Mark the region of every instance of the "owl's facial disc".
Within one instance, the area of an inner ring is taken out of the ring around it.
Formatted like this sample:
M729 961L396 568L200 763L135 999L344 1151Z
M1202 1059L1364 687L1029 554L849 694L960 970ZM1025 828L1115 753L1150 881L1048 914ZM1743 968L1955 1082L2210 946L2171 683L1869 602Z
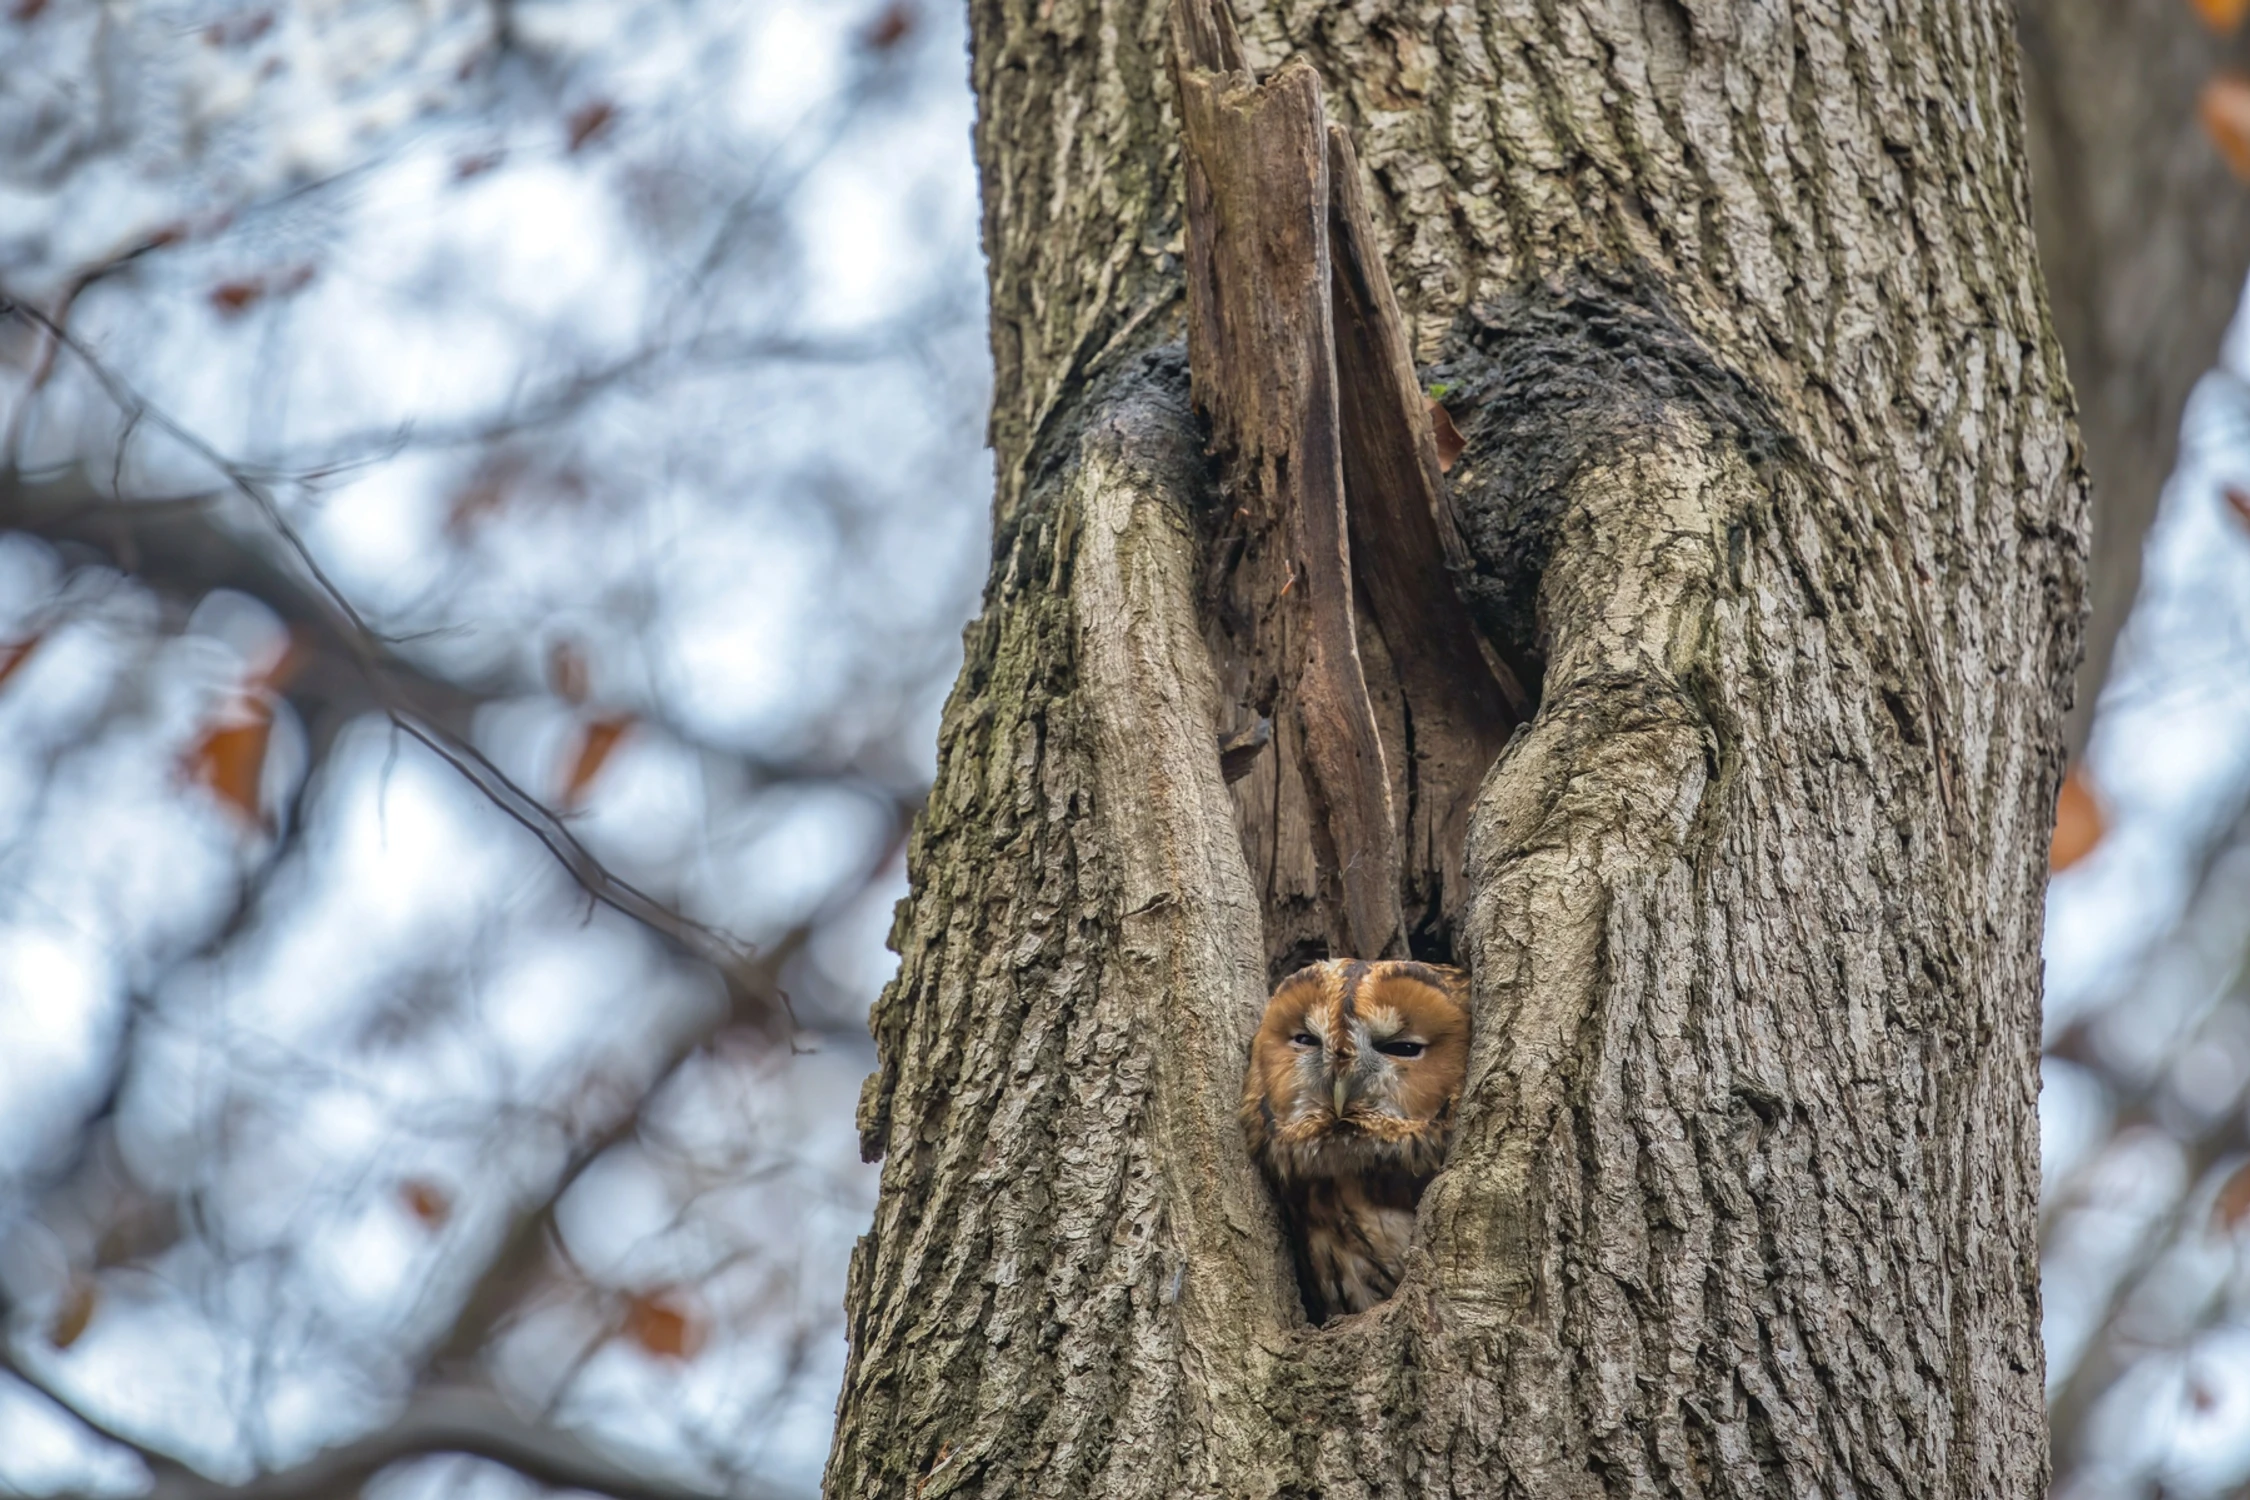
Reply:
M1301 971L1277 988L1263 1020L1246 1089L1245 1117L1262 1165L1280 1180L1347 1178L1374 1171L1402 1171L1424 1177L1438 1169L1449 1141L1469 1025L1458 974L1406 961L1329 960Z

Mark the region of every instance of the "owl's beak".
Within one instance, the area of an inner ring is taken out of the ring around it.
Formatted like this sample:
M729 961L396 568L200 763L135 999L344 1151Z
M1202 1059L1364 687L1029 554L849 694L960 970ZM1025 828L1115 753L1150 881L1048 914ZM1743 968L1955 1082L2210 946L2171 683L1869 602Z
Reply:
M1348 1077L1339 1077L1334 1081L1333 1092L1335 1113L1340 1117L1345 1113L1350 1093L1350 1085Z

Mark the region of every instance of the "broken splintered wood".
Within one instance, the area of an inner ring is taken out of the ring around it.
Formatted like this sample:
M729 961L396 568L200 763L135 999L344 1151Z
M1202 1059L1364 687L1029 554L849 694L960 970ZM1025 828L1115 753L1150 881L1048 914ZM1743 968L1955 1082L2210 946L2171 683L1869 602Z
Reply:
M1288 65L1262 86L1243 71L1230 20L1207 0L1176 0L1173 18L1175 76L1186 143L1190 368L1195 400L1211 420L1214 447L1224 458L1234 512L1219 614L1233 625L1233 671L1221 673L1242 706L1291 730L1284 738L1309 796L1308 830L1320 867L1330 950L1372 957L1404 951L1399 854L1389 772L1361 664L1353 609L1329 289L1328 155L1319 78L1305 64Z
M1229 782L1244 782L1245 841L1265 886L1269 958L1277 968L1314 950L1371 957L1405 950L1410 902L1422 931L1440 930L1462 903L1461 848L1477 785L1526 708L1521 691L1485 648L1451 581L1466 554L1451 516L1402 321L1376 247L1348 137L1325 122L1320 81L1308 65L1289 63L1261 86L1250 76L1224 0L1174 0L1173 61L1185 141L1190 368L1196 402L1208 416L1231 496L1205 595L1219 684L1245 720L1273 717L1275 756L1228 765ZM1381 659L1380 694L1371 693L1362 641ZM1355 618L1355 583L1372 619Z
M1470 813L1485 773L1529 710L1527 695L1486 644L1452 582L1470 563L1444 487L1439 452L1399 310L1376 244L1355 153L1342 126L1328 125L1333 316L1346 500L1354 575L1387 651L1411 734L1391 749L1413 760L1409 806L1401 810L1405 847L1427 858L1406 861L1409 900L1451 914L1467 899L1461 861Z

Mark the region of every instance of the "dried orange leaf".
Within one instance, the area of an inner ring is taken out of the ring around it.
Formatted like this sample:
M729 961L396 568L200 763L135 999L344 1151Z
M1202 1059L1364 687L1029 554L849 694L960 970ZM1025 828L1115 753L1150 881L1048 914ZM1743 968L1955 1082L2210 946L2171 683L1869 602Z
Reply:
M2222 1229L2231 1230L2239 1227L2250 1214L2250 1161L2246 1161L2235 1169L2219 1190L2214 1202L2213 1215L2215 1224Z
M2199 104L2199 117L2204 129L2219 149L2238 178L2250 181L2250 81L2239 77L2221 76L2204 85Z
M271 705L262 698L254 696L241 703L231 715L210 727L188 758L188 773L249 826L264 827L259 791L271 727Z
M550 689L562 700L575 706L584 704L589 688L589 668L583 651L570 640L558 640L550 648L547 664L547 673Z
M595 100L573 112L568 121L568 149L573 152L580 150L605 132L616 119L617 111L614 105L606 101Z
M446 531L457 540L465 536L478 522L500 510L507 497L506 485L496 480L478 480L456 491L449 505L446 524Z
M1442 403L1434 398L1426 398L1426 404L1436 441L1441 472L1449 472L1466 447L1465 440Z
M244 278L220 283L209 292L208 299L215 308L223 314L238 316L266 295L265 283L259 278Z
M0 685L4 685L33 653L44 637L36 633L20 641L0 645Z
M92 1276L75 1272L47 1332L48 1342L57 1350L67 1350L79 1340L92 1320L99 1303L99 1284Z
M2055 822L2050 845L2050 871L2060 872L2079 862L2098 845L2105 832L2105 824L2101 808L2083 766L2074 765L2066 776L2058 797Z
M2220 34L2231 34L2240 27L2246 11L2250 9L2250 0L2190 0L2199 17L2209 29Z
M114 1204L110 1221L103 1227L95 1245L93 1264L97 1269L142 1264L177 1244L184 1233L179 1199L130 1191Z
M702 1321L676 1292L665 1290L631 1296L626 1303L622 1333L652 1355L680 1361L692 1360L701 1350L706 1332Z
M208 25L203 32L203 38L208 45L215 47L230 45L244 46L256 41L267 33L276 22L272 11L263 11Z
M600 718L587 723L582 730L578 748L562 788L560 800L565 809L574 809L582 805L585 795L619 743L635 722L631 715Z
M919 19L917 8L906 0L896 0L880 13L861 34L862 45L873 51L886 51L896 46L913 32Z
M476 524L504 509L514 498L527 473L527 464L521 456L513 453L500 453L483 460L454 493L448 507L446 530L455 541L463 540Z
M450 1195L440 1186L426 1179L414 1178L400 1182L397 1195L403 1207L426 1227L435 1230L442 1227L450 1217L452 1206Z

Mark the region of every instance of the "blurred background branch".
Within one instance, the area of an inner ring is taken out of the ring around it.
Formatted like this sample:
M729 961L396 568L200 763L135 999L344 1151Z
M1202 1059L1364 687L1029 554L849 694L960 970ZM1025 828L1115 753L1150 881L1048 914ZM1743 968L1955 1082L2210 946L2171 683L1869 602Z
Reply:
M843 1265L872 1197L848 1121L908 825L925 792L936 714L983 567L982 309L959 19L906 4L553 3L115 8L25 0L0 21L0 1021L0 1486L44 1492L231 1496L570 1488L628 1497L812 1494L840 1363Z

